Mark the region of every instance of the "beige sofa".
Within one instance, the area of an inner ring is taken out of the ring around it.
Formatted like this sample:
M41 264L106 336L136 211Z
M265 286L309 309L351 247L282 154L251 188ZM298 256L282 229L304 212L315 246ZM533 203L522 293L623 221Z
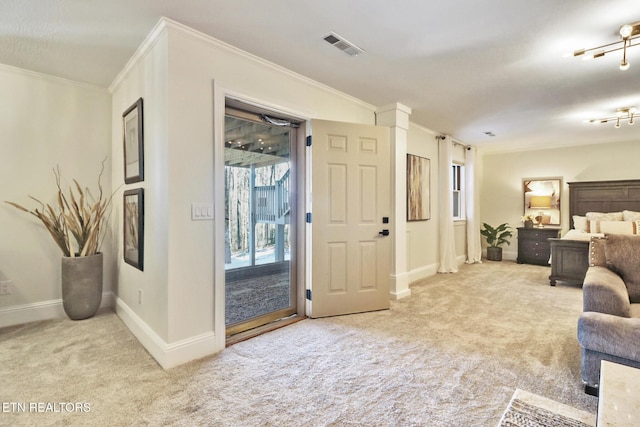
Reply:
M583 311L578 322L578 340L582 349L581 372L587 394L597 394L601 361L605 360L630 366L640 368L640 235L619 235L611 234L602 238L592 237L590 244L590 264L585 277L583 287Z

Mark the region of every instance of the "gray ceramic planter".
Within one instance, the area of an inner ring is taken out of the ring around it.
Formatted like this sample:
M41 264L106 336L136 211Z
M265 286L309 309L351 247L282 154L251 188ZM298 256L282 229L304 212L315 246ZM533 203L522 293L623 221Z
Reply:
M62 257L62 288L63 306L66 313L71 320L79 320L88 318L94 316L100 306L102 295L103 279L103 256L101 252L100 254L84 257Z

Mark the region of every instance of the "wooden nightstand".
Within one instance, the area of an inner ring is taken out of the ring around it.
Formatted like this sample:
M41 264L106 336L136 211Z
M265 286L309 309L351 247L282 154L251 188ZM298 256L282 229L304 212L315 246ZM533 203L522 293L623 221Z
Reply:
M554 227L534 228L517 227L518 233L517 237L518 241L518 253L517 262L530 264L545 265L549 266L550 252L550 247L549 238L558 238L562 229Z

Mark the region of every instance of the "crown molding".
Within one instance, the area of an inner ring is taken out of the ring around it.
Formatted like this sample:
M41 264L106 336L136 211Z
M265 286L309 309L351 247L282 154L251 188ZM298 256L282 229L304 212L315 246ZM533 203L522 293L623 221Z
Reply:
M224 42L166 17L162 17L113 82L109 87L109 91L113 92L130 71L140 58L147 54L162 35L170 29L216 48L220 48L251 61L261 66L269 68L306 84L310 85L364 107L375 111L376 107L358 98L352 96L302 75Z
M82 89L90 90L103 93L108 93L107 89L102 87L59 77L30 70L4 64L0 64L0 71L5 71L5 72L37 79L48 81L54 83L72 86Z
M122 81L126 78L141 58L145 57L167 31L166 18L161 18L125 65L120 72L109 86L108 91L113 94Z

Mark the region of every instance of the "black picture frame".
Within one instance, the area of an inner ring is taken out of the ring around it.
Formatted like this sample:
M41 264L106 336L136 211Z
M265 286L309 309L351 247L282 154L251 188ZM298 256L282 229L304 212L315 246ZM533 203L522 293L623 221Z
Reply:
M411 154L407 154L407 221L422 221L429 220L431 211L430 198L430 159Z
M139 182L144 180L144 147L143 104L143 99L139 98L136 102L123 113L123 141L124 163L124 180L126 184Z
M123 194L123 256L125 262L143 271L144 259L144 188L126 190Z

